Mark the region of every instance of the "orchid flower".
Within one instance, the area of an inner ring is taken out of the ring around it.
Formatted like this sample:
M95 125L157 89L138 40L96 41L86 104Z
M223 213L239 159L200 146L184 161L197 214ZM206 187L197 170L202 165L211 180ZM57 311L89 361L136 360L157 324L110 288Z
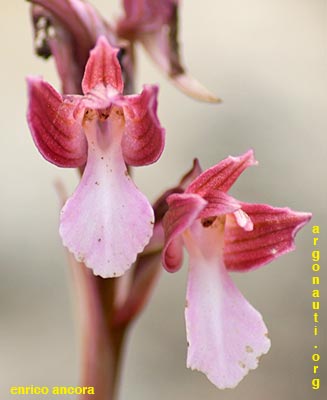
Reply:
M123 66L125 89L126 94L126 86L131 86L133 78L131 62L127 42L123 43L117 39L113 30L107 21L99 14L95 8L85 1L77 0L30 0L33 4L31 9L34 31L36 53L47 59L50 55L54 56L57 67L62 83L63 89L63 93L81 93L81 83L86 63L88 59L89 52L95 45L97 38L104 35L112 46L124 47L124 57L120 60Z
M216 102L220 101L217 97L212 94L190 75L186 71L180 60L178 37L178 12L179 0L124 0L123 3L125 14L118 22L116 28L117 34L133 43L137 41L141 43L152 59L166 76L167 75L177 87L188 95L200 100L210 102Z
M252 204L241 202L226 193L242 172L249 166L256 164L252 150L238 157L229 157L201 174L187 186L184 192L171 194L167 200L169 207L163 221L165 232L165 244L163 252L163 262L166 269L172 272L179 270L182 263L182 248L184 244L189 254L189 272L185 315L188 347L187 366L202 371L218 388L231 388L236 386L249 370L257 367L259 357L268 352L270 345L266 327L260 314L245 299L230 278L228 271L247 271L255 269L294 249L294 238L297 231L311 218L311 214L292 211L288 208L277 208L262 204Z
M163 150L164 142L164 131L157 118L157 86L145 86L140 95L122 96L123 84L121 70L117 57L118 50L111 47L105 37L100 37L91 53L85 69L82 85L84 96L71 95L63 97L50 85L40 78L28 78L29 96L28 121L35 144L45 159L60 167L82 167L86 164L82 178L72 197L67 201L61 212L60 233L64 244L75 256L78 261L82 261L93 270L94 274L104 277L120 276L128 269L149 241L153 232L154 216L153 210L147 199L137 188L129 176L126 165L139 166L151 164L159 158Z

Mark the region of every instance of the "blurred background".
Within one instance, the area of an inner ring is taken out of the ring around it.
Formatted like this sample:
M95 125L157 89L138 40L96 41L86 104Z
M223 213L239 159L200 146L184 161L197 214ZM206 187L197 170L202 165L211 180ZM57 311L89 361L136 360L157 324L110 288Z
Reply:
M165 189L175 184L190 167L194 156L198 157L204 169L229 155L237 155L253 147L260 166L248 169L233 187L232 194L243 201L268 203L275 206L287 206L300 211L311 211L315 216L297 237L297 250L257 271L233 276L238 286L247 298L263 315L272 339L272 349L262 358L258 369L251 372L235 390L219 391L200 373L187 370L184 310L187 267L172 276L164 271L150 304L132 329L122 377L121 400L157 399L274 400L324 399L326 394L326 301L327 289L326 258L326 210L327 0L190 0L182 2L180 35L185 62L192 74L224 101L221 105L201 104L182 95L166 80L139 49L138 90L144 82L160 84L159 115L168 133L165 153L155 165L137 170L136 177L139 188L153 200ZM1 96L0 173L1 179L0 222L0 397L8 400L10 385L78 386L78 348L70 277L58 232L59 205L53 182L60 177L72 193L77 181L75 171L60 169L44 161L33 144L25 119L27 101L25 75L41 75L59 89L53 61L44 61L34 56L28 3L21 1L1 1ZM312 225L320 225L321 275L321 306L318 340L313 337L313 313L311 309L311 277ZM92 0L93 4L111 21L120 14L119 0ZM311 390L313 345L319 345L321 359L319 363L320 391Z

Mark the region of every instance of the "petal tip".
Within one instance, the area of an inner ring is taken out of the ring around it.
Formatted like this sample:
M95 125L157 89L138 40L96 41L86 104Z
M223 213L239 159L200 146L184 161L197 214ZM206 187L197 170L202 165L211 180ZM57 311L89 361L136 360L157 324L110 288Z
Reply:
M293 211L290 209L288 209L290 213L292 213L297 220L297 224L296 224L292 233L292 234L293 240L299 231L301 229L310 221L312 217L312 213L306 212L297 212Z
M82 90L84 94L86 94L99 85L107 86L111 87L121 93L123 92L124 83L122 77L122 71L117 57L118 49L112 46L111 45L105 36L101 35L97 40L96 44L90 52L89 58L86 64L82 84Z
M254 149L251 148L239 156L233 157L235 156L230 156L233 160L237 161L241 160L245 162L246 162L247 166L256 166L259 164L255 157Z
M178 88L187 95L199 101L216 104L222 103L222 99L219 98L211 92L205 87L190 75L187 73L183 73L174 76L170 76L170 78L177 88Z
M209 381L219 389L221 390L230 389L235 389L250 372L258 368L259 364L261 361L262 357L268 353L271 347L271 341L268 336L268 333L264 334L265 338L265 345L258 354L255 354L255 358L253 361L252 365L246 365L244 361L239 360L237 367L239 373L237 378L231 380L227 378L225 380L220 377L217 380L217 376L209 371L204 371L198 368L187 365L187 367L193 370L196 370L205 374ZM246 346L245 351L247 353L251 353L255 350L250 346Z

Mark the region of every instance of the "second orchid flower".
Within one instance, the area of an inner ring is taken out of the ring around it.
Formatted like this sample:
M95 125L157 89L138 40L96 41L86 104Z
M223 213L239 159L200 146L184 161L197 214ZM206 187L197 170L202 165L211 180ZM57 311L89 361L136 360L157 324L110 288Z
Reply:
M255 269L294 249L294 237L298 230L310 220L311 214L292 211L288 208L277 208L262 204L250 204L238 201L227 193L242 172L248 167L256 164L252 150L238 157L229 157L201 174L185 186L185 182L181 185L182 193L171 194L167 199L169 208L163 220L166 238L163 253L163 264L169 272L176 272L182 265L182 247L185 246L189 254L189 273L187 289L187 300L185 312L188 349L187 360L188 367L202 371L218 388L231 388L236 386L247 373L258 366L258 358L270 349L270 341L267 336L267 329L259 312L250 305L237 288L229 276L229 271L247 271ZM189 176L194 176L199 168L197 163Z

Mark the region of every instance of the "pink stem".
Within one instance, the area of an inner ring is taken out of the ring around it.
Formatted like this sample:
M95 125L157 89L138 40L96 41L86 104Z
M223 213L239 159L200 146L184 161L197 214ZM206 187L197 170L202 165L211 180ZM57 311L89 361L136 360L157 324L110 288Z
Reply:
M91 271L82 264L75 262L73 266L74 278L75 283L78 294L78 304L80 307L80 312L82 339L82 365L80 386L90 387L94 387L94 394L84 394L80 396L80 400L114 400L118 392L117 388L119 381L119 374L125 336L127 329L127 325L114 326L113 323L116 279L104 279L94 276Z

